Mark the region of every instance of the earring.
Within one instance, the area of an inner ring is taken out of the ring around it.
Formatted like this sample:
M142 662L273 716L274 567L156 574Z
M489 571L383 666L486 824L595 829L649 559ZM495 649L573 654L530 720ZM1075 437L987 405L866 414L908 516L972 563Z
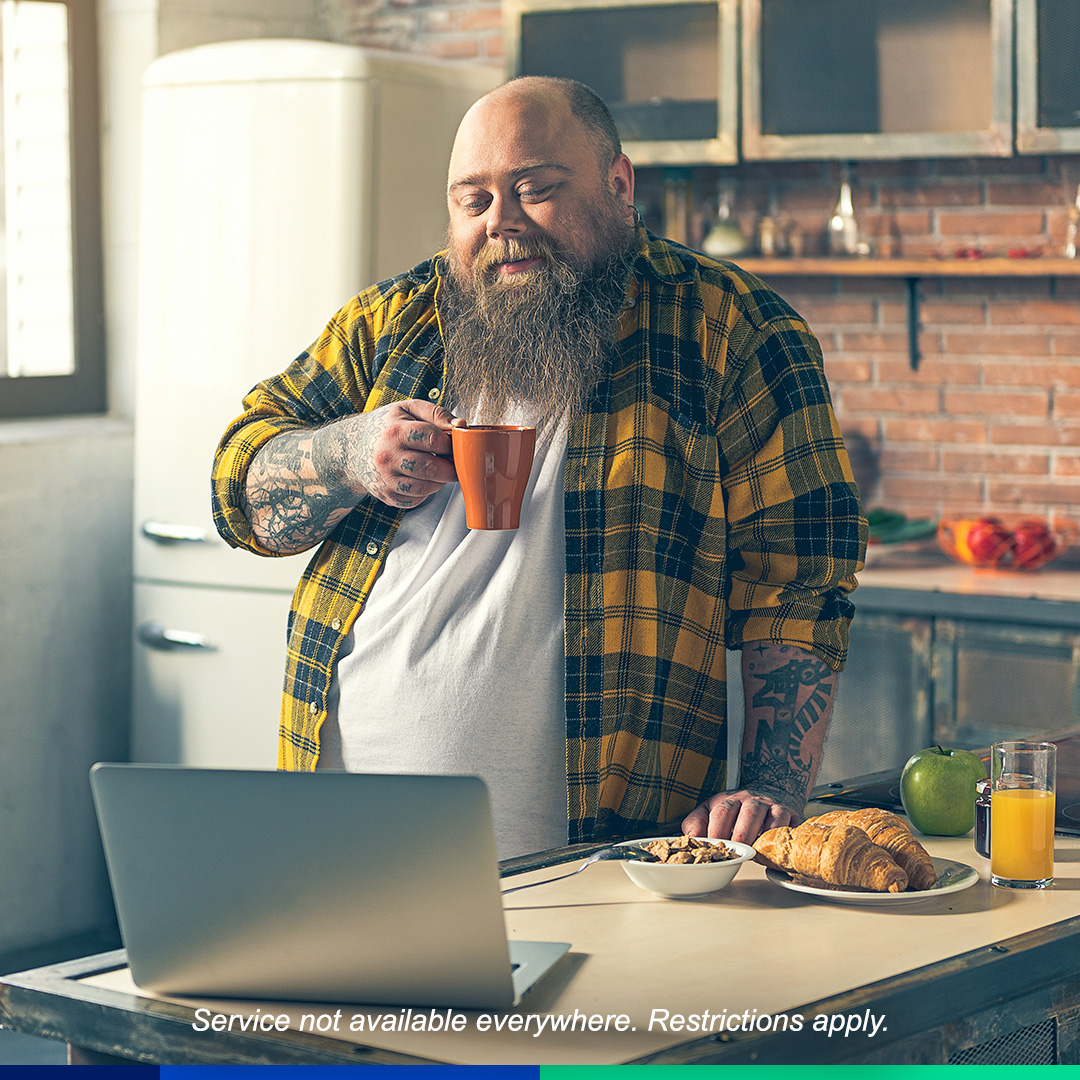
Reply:
M635 228L641 225L642 219L640 212L636 204L631 204L632 216L632 222Z

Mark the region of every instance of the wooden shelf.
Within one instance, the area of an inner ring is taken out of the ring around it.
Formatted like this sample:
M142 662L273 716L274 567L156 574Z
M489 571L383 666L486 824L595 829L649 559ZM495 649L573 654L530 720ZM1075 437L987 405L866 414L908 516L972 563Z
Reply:
M1080 260L1060 257L1042 257L1022 258L992 257L972 259L898 258L892 259L819 257L815 258L769 258L750 256L731 260L741 268L766 280L777 277L818 276L903 278L907 288L909 356L912 369L917 370L920 360L919 342L920 314L919 281L924 278L1035 277L1080 277Z
M750 256L743 257L735 256L731 260L743 269L760 276L869 276L910 278L941 277L1027 277L1080 276L1080 260L1057 257L1009 258L1005 257L990 257L975 259L899 258L887 259L861 258L790 258Z

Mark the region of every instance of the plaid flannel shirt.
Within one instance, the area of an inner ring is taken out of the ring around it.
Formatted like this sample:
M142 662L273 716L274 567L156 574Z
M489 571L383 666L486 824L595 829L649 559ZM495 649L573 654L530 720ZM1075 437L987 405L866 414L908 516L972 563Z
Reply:
M587 413L570 424L565 479L566 560L565 589L566 710L569 842L625 835L675 820L726 785L726 650L757 639L801 646L839 670L843 665L853 607L848 598L864 556L867 532L823 372L819 346L803 320L758 278L639 230L639 251L609 371ZM256 385L218 447L213 476L214 521L227 542L263 554L240 507L246 468L262 445L278 433L411 398L442 399L444 368L436 301L441 262L438 255L408 273L364 291L337 314L317 342L281 375ZM362 609L404 512L365 497L318 549L296 589L289 624L278 766L301 771L315 768L329 682L340 643Z

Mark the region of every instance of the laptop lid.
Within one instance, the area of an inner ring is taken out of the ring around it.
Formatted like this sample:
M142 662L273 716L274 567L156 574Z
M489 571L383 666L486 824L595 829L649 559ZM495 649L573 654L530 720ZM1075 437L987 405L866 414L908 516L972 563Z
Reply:
M528 957L518 968L515 987L499 889L498 866L487 790L479 777L311 773L100 763L91 769L91 783L122 935L133 980L138 986L163 993L283 1000L486 1008L508 1007L570 947L565 943L520 943Z

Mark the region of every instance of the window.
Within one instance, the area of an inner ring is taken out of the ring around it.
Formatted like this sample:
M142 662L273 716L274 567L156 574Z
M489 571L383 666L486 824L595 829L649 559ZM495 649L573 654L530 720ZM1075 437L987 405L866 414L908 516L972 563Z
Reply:
M99 412L106 408L99 197L95 19L92 0L0 0L0 246L0 418Z

